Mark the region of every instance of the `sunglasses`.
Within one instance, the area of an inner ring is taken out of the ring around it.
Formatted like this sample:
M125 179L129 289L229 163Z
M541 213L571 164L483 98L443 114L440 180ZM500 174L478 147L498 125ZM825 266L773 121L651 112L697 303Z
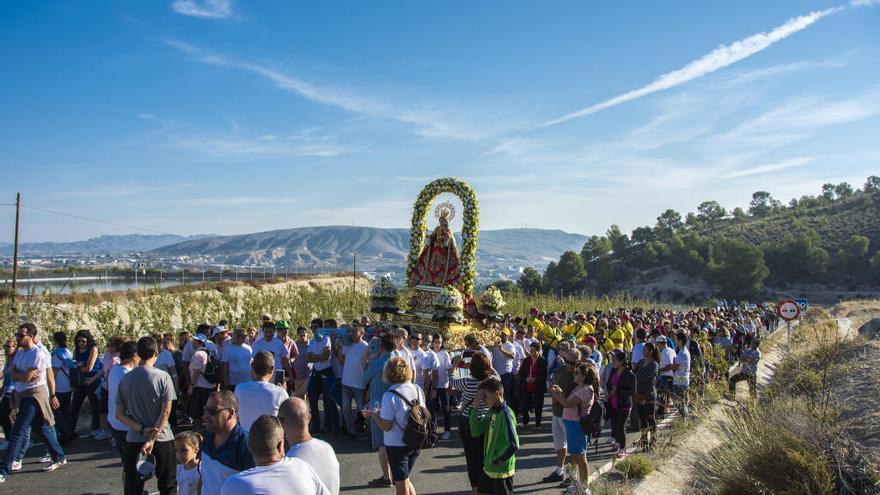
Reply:
M15 336L17 338L22 338L28 336L28 334L26 333L16 333Z

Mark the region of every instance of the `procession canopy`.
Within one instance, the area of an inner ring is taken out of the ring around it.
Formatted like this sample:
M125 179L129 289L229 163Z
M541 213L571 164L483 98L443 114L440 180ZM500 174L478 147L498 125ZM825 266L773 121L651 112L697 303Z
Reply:
M479 227L477 198L472 188L465 181L455 178L441 178L429 183L420 193L414 205L410 237L410 250L408 259L407 278L409 287L439 287L452 286L469 298L474 291L476 250ZM432 210L438 221L438 225L430 235L426 237L428 214L432 212L431 203L441 193L450 193L456 195L461 201L463 207L462 248L459 254L450 224L456 213L453 205L445 201Z

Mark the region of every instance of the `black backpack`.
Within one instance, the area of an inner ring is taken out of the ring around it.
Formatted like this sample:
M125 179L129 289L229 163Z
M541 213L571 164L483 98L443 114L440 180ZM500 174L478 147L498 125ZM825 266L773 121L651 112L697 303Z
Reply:
M436 428L431 418L431 414L424 406L420 404L418 397L411 401L395 390L388 390L392 393L399 397L409 408L407 415L407 422L405 426L400 428L403 430L403 442L409 449L416 450L434 447L438 441L438 436L436 432Z
M201 376L209 383L214 385L222 383L223 379L220 369L219 361L217 357L206 349L201 349L197 352L206 352L207 356L207 361L205 367L202 371Z
M599 400L594 400L593 404L587 416L580 418L580 424L584 433L591 436L592 438L596 438L600 436L605 416L605 410L604 403ZM580 413L581 403L579 403L578 408Z

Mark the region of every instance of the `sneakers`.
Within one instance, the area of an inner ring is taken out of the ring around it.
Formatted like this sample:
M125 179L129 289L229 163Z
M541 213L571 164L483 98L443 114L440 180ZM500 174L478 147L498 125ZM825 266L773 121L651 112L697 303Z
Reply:
M39 458L37 462L39 463L43 463L43 464L52 462L53 459L52 459L51 455L47 453L43 456Z
M94 435L94 440L101 441L106 440L112 438L112 436L109 431L103 429L98 431L99 432Z
M22 471L22 461L18 460L20 461L13 461L9 469L10 472Z
M392 480L382 477L368 481L368 485L372 486L383 487L389 487L393 486Z
M549 475L545 477L542 481L546 483L557 482L562 482L565 476L555 471Z
M61 459L61 460L53 462L47 466L43 468L43 472L48 472L53 471L67 464L67 460L65 459Z
M628 455L628 454L625 449L619 449L616 453L615 455L617 459L625 459Z
M0 474L0 483L4 483L6 480L6 475Z
M449 431L445 431L439 435L440 440L448 440L451 438L451 434Z

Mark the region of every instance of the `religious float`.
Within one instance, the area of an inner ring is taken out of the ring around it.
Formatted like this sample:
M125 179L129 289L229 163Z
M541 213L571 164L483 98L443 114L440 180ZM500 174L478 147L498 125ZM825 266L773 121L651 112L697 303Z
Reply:
M388 325L408 326L415 332L431 334L437 332L442 334L451 348L463 348L463 336L471 332L477 334L485 344L493 344L497 339L496 333L488 328L490 322L500 320L504 303L501 293L493 287L474 298L477 241L479 232L479 207L477 197L471 186L461 179L448 177L435 180L423 188L414 204L410 235L410 243L406 274L407 287L399 290L387 277L378 281L371 293L371 311L381 314L381 321ZM442 193L451 193L459 198L462 205L462 246L460 254L450 225L457 213L453 203L442 202L432 209L432 202ZM437 227L428 235L428 219L431 212L437 219Z

